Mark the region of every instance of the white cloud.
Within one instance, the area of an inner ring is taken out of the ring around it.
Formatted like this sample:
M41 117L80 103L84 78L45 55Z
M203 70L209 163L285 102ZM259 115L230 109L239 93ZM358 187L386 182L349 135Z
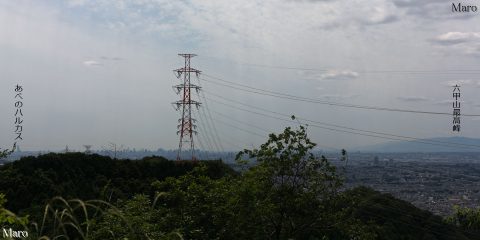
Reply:
M319 81L329 80L333 81L338 80L340 81L345 80L350 80L355 79L360 75L356 72L351 70L340 70L332 69L334 70L320 71L299 71L298 74L300 74L304 79L311 80L321 80Z
M58 82L63 84L66 77L70 83L57 88L81 89L89 92L89 98L77 97L75 109L81 109L90 102L104 102L101 107L91 110L91 119L104 118L113 119L114 115L100 111L117 105L141 112L148 112L149 105L136 106L147 97L149 102L170 102L177 97L170 91L157 95L158 89L169 89L174 82L160 79L171 79L171 70L183 63L176 56L177 52L192 52L200 54L194 61L195 66L206 73L239 80L239 83L268 88L272 86L283 92L338 101L359 102L366 105L389 105L391 100L401 108L403 103L394 98L401 93L418 94L426 91L439 99L449 96L433 94L446 90L438 83L450 79L451 75L387 73L381 70L452 69L477 65L474 58L459 56L444 57L438 54L438 49L464 55L478 52L478 19L471 18L465 25L455 21L418 21L417 17L437 14L442 4L450 5L447 0L370 0L367 5L364 0L339 1L335 0L248 0L236 1L214 0L183 1L165 0L72 0L69 5L61 1L52 5L50 1L30 1L23 5L15 1L8 1L15 9L3 8L5 1L0 3L0 47L6 47L5 60L11 56L18 58L18 68L7 67L2 76L11 79L28 79L21 74L25 64L31 65L24 53L39 57L38 62L51 64L45 67L39 63L37 69L44 76L42 86L57 85L52 76L58 76ZM138 139L157 138L151 141L166 146L177 146L171 137L175 135L175 122L178 116L172 110L161 108L159 118L167 128L173 130L159 137L150 129ZM327 116L331 122L346 120L345 125L366 124L371 119L358 117L359 111L348 111L341 120L335 113L336 107L314 113L307 107L305 113L317 117ZM379 119L377 129L391 129L397 132L411 128L409 121L397 121L393 115L370 113ZM299 76L287 69L250 68L236 63L246 63L292 67L322 69L326 71L310 71ZM278 108L281 112L304 111L299 107L284 106L275 101L261 101L265 108ZM440 125L433 120L418 125L418 129L424 129L426 134ZM242 101L241 96L212 86L211 92L219 92ZM105 101L104 89L115 86L106 92L115 96L124 91L115 101ZM126 118L118 122L119 126L139 121ZM433 10L411 16L414 8ZM449 107L432 106L447 112L453 101L448 99ZM424 101L421 97L410 96L406 101ZM228 61L207 60L213 55ZM99 124L103 128L117 132L112 126ZM294 81L299 78L323 81ZM123 141L137 144L126 136ZM105 84L102 89L95 86L98 82ZM95 69L103 71L85 71L85 67ZM117 135L96 134L110 138ZM359 92L364 98L354 99ZM47 76L46 71L57 71ZM317 92L316 85L324 90ZM478 96L471 96L477 103ZM45 102L56 99L47 97ZM85 79L90 80L90 84L85 84ZM37 4L45 7L34 8ZM23 51L19 55L15 49ZM469 79L471 75L462 75Z
M356 79L359 75L357 72L349 70L331 70L326 73L321 74L319 80L347 80Z
M296 1L274 0L259 1L255 0L233 1L216 0L210 1L170 1L166 0L146 1L121 1L115 0L93 1L72 0L71 8L80 8L90 13L90 18L114 31L120 31L133 32L138 35L153 35L159 38L176 38L180 41L190 41L195 44L213 46L220 50L224 48L241 53L244 48L251 48L269 51L275 51L277 45L295 42L299 45L304 41L310 41L319 37L318 33L326 28L350 27L356 30L374 25L395 22L398 18L395 13L395 7L393 3L383 0L375 0L367 5L360 1Z
M474 82L472 80L466 79L468 80L457 80L447 81L442 84L449 87L452 87L456 85L462 86L469 85L473 84Z
M370 4L365 4L360 1L331 1L330 6L333 10L332 18L328 19L325 23L322 23L321 28L328 30L339 28L346 29L344 28L355 29L363 30L367 27L371 27L384 24L392 23L398 21L399 19L395 5L389 1L381 0L375 0L370 2Z
M84 61L83 64L86 66L93 67L98 66L96 67L100 66L103 66L103 64L93 60L86 60L88 61Z
M480 39L480 32L448 32L446 33L438 36L433 40L437 43L445 45L451 45L463 43L468 42L475 41Z
M368 14L366 18L362 19L363 22L368 25L381 24L389 23L398 20L397 16L393 14L393 11L389 11L387 8L383 7L375 7L371 10L370 14Z
M458 53L462 54L476 57L480 57L480 32L447 32L436 37L431 41L438 45L443 46L445 51L446 49L449 53L454 54L458 54Z

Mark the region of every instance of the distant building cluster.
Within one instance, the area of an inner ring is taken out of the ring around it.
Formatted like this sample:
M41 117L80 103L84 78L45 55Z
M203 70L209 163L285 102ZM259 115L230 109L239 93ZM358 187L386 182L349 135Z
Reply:
M480 161L480 153L389 153L366 154L351 154L349 165L346 169L346 187L349 188L361 185L370 187L378 191L391 194L396 197L412 203L416 206L442 216L447 216L453 213L453 207L457 206L475 208L479 207L480 195Z

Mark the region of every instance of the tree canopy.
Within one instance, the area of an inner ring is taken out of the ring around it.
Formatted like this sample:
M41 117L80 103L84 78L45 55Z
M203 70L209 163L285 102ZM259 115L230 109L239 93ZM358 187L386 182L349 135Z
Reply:
M401 200L365 187L346 189L342 187L342 177L334 166L323 156L315 156L312 151L316 145L308 138L306 129L302 126L296 128L286 128L281 134L270 134L268 140L257 149L246 149L237 154L237 162L244 165L244 171L236 172L219 161L176 162L157 157L146 158L140 161L116 160L101 156L76 153L66 154L49 154L37 157L28 157L0 168L0 191L17 203L10 205L22 209L31 215L23 222L2 207L6 204L4 195L0 194L0 221L13 222L30 230L31 239L55 239L61 237L68 239L261 239L426 239L478 239L478 212L460 210L447 222L441 218ZM342 151L343 159L346 159L346 151ZM30 204L37 207L24 208Z

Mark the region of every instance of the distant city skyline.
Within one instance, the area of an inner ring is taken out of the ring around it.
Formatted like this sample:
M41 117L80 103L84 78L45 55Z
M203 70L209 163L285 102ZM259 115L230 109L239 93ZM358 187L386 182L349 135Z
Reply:
M84 0L54 1L0 1L0 119L0 148L11 148L14 140L14 85L23 85L23 140L19 144L22 150L63 150L67 144L71 149L81 150L84 145L92 145L96 151L113 143L139 149L174 149L178 147L177 122L179 115L170 104L179 99L171 87L180 83L172 71L184 65L177 53L197 53L191 65L203 73L191 81L202 86L205 95L194 96L204 102L199 113L194 113L199 125L196 147L205 150L236 150L255 147L266 141L269 132L281 132L285 127L308 123L308 137L325 149L350 149L388 142L396 135L418 138L451 137L456 136L480 138L480 117L462 116L461 132L452 132L452 116L375 110L322 104L317 101L367 106L449 113L452 109L452 85L461 85L462 114L480 114L480 40L480 16L476 13L455 13L451 11L452 2L444 0L436 1L389 0L355 1L338 0L326 1L303 0L187 1L152 0L147 1L119 0L92 1ZM309 99L318 99L314 103L270 96L264 90ZM295 115L297 120L287 121L289 115ZM319 127L305 119L321 122ZM381 137L370 132L388 133Z

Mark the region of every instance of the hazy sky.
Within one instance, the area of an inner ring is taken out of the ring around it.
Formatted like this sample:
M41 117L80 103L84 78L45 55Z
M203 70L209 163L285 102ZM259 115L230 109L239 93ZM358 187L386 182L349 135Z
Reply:
M211 76L246 85L278 92L335 102L452 113L451 83L460 83L462 92L462 113L480 113L480 13L451 13L451 0L278 0L204 1L154 0L44 1L0 0L0 148L11 147L14 137L14 85L19 84L24 87L24 118L23 141L19 143L23 150L61 150L67 145L72 149L81 150L83 144L90 144L99 149L111 142L131 148L172 149L178 146L176 127L179 115L170 104L180 98L171 88L179 82L171 70L182 67L183 62L177 53L196 53L191 66L203 71L206 81ZM452 116L411 114L346 108L285 100L239 91L201 80L209 108L224 149L230 150L259 144L265 141L265 131L228 119L224 115L269 131L280 131L290 124L221 105L213 100L225 101L212 95L217 94L226 98L273 111L353 128L397 134L421 138L453 136L480 137L480 117L462 117L462 132L452 133ZM348 148L384 142L389 140L354 135L309 127L309 136L323 147ZM197 115L200 139L208 149L208 124ZM262 136L242 131L236 128L246 129ZM312 71L307 69L322 69L326 71Z

